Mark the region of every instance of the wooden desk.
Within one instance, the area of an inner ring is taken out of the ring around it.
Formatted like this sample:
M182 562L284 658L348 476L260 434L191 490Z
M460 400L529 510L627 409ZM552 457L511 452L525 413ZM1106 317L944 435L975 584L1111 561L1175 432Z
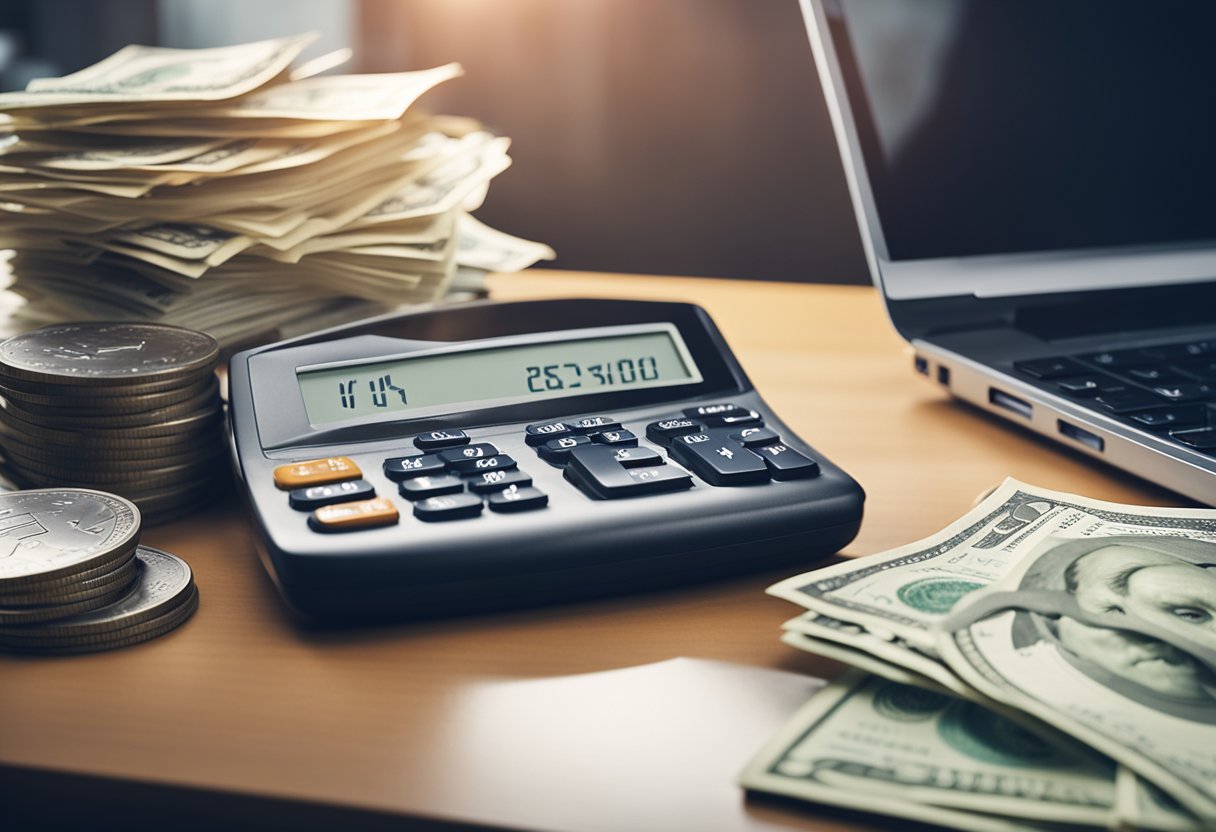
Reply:
M672 591L534 611L337 633L311 633L290 620L258 562L240 508L231 497L193 518L145 532L144 541L184 556L196 570L202 608L184 628L152 643L107 654L51 659L0 658L0 827L7 812L36 811L44 818L124 819L121 828L318 828L351 829L454 828L461 823L549 829L666 829L729 830L906 828L814 807L745 800L731 780L750 754L812 688L801 678L770 671L831 676L839 667L778 644L779 626L795 609L761 591L780 575L766 574ZM911 370L911 359L872 289L544 272L496 279L492 293L503 300L566 296L613 296L694 301L709 310L766 400L799 434L853 474L868 491L865 523L846 556L862 556L927 536L955 518L1006 476L1108 500L1169 506L1182 500L957 404ZM705 722L700 742L683 751L663 745L694 718ZM678 657L737 663L742 669L692 662L640 667Z

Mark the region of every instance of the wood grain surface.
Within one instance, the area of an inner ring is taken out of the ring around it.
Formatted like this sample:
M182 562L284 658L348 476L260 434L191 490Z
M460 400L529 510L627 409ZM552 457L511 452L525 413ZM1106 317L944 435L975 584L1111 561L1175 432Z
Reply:
M55 659L0 657L0 801L86 777L114 785L92 791L161 799L173 788L297 805L371 813L378 817L547 829L629 829L637 817L653 817L658 830L672 828L673 810L719 806L709 817L697 811L697 829L882 829L907 825L778 802L749 801L722 771L740 769L748 756L803 695L800 676L833 676L840 667L778 644L779 626L795 610L762 593L773 573L655 593L506 614L336 632L312 631L290 617L257 560L249 528L232 493L188 519L144 531L144 542L183 556L196 571L202 606L182 629L150 643L110 653ZM497 277L491 287L500 301L581 295L698 302L711 313L761 394L794 430L859 480L869 495L861 534L842 554L859 557L925 537L952 521L1006 476L1099 499L1156 505L1184 505L1183 499L950 401L940 388L912 372L909 351L889 325L877 293L865 288L546 272ZM666 665L676 677L641 674L639 668L679 657L735 663L755 673L719 673L696 705L728 707L752 718L706 720L706 737L720 737L725 759L691 748L685 765L666 766L632 801L589 801L586 796L611 794L672 755L669 745L607 743L602 733L570 734L572 712L599 724L652 687L657 715L681 710L662 694L706 673L702 664ZM555 767L579 774L561 789L551 788ZM582 673L603 684L560 684ZM630 669L631 687L606 671ZM499 715L510 730L493 729Z

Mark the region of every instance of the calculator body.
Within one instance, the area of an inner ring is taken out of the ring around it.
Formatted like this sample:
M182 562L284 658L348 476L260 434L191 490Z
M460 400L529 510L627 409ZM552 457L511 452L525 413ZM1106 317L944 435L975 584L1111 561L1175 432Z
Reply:
M338 622L419 617L505 608L631 591L781 565L807 565L851 542L861 522L864 494L855 481L790 430L757 394L708 314L691 304L582 299L442 306L378 318L236 354L229 367L231 444L234 466L255 527L263 561L287 604L313 620ZM323 488L286 491L275 479L296 463L339 458L358 467L360 478L331 488L370 491L400 513L394 523L331 531L297 502L297 494L325 493ZM421 500L409 489L468 480L493 489L493 480L525 482L521 488L470 496L473 486ZM753 457L791 458L790 473L759 475ZM776 435L766 450L749 450L730 437ZM430 378L430 386L459 388L428 404L426 386L403 378ZM410 476L442 457L463 468ZM496 473L466 467L489 463L492 456L504 469ZM530 505L520 511L505 498L527 496ZM710 484L720 463L728 469L723 484ZM600 443L634 437L621 448ZM672 447L690 436L703 444Z

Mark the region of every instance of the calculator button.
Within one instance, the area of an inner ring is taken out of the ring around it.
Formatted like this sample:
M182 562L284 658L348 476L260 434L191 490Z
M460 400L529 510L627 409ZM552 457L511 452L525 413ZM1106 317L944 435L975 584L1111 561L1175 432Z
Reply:
M441 451L437 455L444 463L449 464L460 461L494 456L500 453L497 447L489 443L475 443L464 447Z
M736 416L748 414L748 410L732 403L723 403L704 405L683 409L683 415L690 419L698 420L713 416Z
M622 425L612 417L606 416L593 416L567 421L566 423L572 431L579 433L588 433L619 429Z
M467 492L433 497L414 502L413 514L420 519L428 521L437 521L473 517L481 514L483 507L481 497Z
M757 411L743 411L739 414L708 416L700 420L708 427L722 426L763 425L763 419Z
M414 445L420 449L427 450L443 448L449 448L466 444L470 442L470 436L462 430L440 430L420 434L413 439Z
M621 430L602 431L602 432L591 434L590 438L593 442L613 446L636 446L638 442L637 436L630 431L621 429Z
M514 486L522 488L532 485L532 478L520 470L493 470L474 475L468 479L468 487L470 491L480 494L492 493Z
M487 501L489 507L492 511L504 513L544 508L548 504L549 496L535 487L522 487L512 486L504 490L496 492L490 495Z
M397 509L387 498L376 498L368 500L324 506L316 509L308 520L310 527L317 531L342 531L397 524L399 517Z
M780 481L814 477L818 475L820 470L817 462L781 443L775 443L753 449L763 460L768 467L772 478Z
M462 492L464 488L464 481L455 476L443 474L436 476L420 476L404 480L399 483L398 489L401 496L411 500L416 500L430 497Z
M748 448L753 448L778 442L780 438L776 432L768 428L762 427L749 427L731 434L730 438Z
M360 478L362 473L358 466L348 457L330 457L293 463L276 467L273 473L274 482L279 489L291 490L315 485L319 485Z
M530 446L540 446L553 439L571 436L574 432L563 422L551 422L528 425L525 430L525 441Z
M325 505L368 499L375 496L374 487L365 480L360 479L293 490L289 494L289 504L292 508L303 511L310 511Z
M738 444L707 433L697 433L678 437L672 441L671 450L672 457L682 463L711 485L721 486L765 483L769 481L769 470L763 460Z
M659 465L664 464L664 459L659 453L649 448L627 447L619 447L614 450L613 458L621 465L627 468Z
M606 446L590 445L575 449L571 454L569 466L565 469L564 476L591 497L603 499L613 499L690 488L693 484L691 476L680 467L668 464L636 468L624 468L614 456L620 449L613 449Z
M570 453L574 448L591 444L591 438L581 435L573 435L566 437L550 440L540 447L538 451L542 459L555 464L565 464L569 457Z
M391 480L398 481L413 477L441 474L445 468L443 461L436 454L414 454L416 455L386 459L383 464L383 473Z
M517 461L507 454L497 454L490 456L475 458L457 459L447 463L448 472L464 475L470 475L495 470L509 470L517 468Z
M675 436L697 432L704 429L704 425L700 422L685 418L674 418L653 422L648 425L646 431L648 439L660 444L665 444L670 439Z

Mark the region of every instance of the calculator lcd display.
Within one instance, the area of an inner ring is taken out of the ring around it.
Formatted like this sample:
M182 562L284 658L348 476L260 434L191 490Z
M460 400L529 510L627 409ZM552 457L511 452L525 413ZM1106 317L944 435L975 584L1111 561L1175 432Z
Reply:
M298 381L308 417L313 426L338 422L447 407L455 411L490 402L525 402L615 391L696 384L703 380L677 330L665 328L651 332L456 351L298 371Z

